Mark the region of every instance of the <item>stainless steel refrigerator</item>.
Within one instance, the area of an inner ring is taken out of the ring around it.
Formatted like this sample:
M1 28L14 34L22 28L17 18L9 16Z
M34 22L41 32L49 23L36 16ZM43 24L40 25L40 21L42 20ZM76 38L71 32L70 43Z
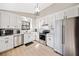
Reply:
M68 56L78 56L79 54L79 17L71 17L73 18L68 18L64 20L63 21L63 26L62 31L63 33L62 38L63 36L62 40L63 39L62 43L63 47L63 55Z

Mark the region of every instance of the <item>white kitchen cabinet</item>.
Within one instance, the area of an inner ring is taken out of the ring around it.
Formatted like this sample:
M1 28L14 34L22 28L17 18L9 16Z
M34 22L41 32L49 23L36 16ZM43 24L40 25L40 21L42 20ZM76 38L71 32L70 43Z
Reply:
M25 34L24 35L24 44L29 43L33 41L33 37L32 34L27 33Z
M15 14L10 13L10 28L22 29L21 28L21 19L23 19L19 16Z
M16 28L16 22L17 24L16 19L16 15L12 13L9 13L10 18L9 23L10 27L9 25L9 28Z
M76 5L76 7L69 8L64 11L65 13L65 15L67 18L79 16L79 9Z
M39 33L37 31L35 34L35 40L38 41L39 41Z
M0 52L2 52L10 49L13 48L13 36L2 36L4 37L0 37Z
M10 13L10 28L14 28L19 29L21 28L21 21L19 20L21 20L20 17L20 16L13 14Z
M54 40L54 50L61 54L62 54L62 20L56 20L55 25L56 23L55 27Z
M13 35L10 36L8 36L8 38L7 38L9 42L8 42L8 49L10 49L13 48ZM8 38L9 38L9 39Z
M28 43L28 39L29 41L28 36L27 34L24 34L24 44Z
M17 29L21 29L21 20L22 18L21 17L17 15L16 18L16 27Z
M1 10L0 14L1 12L0 19L1 17L0 22L0 28L8 28L10 26L9 23L10 18L9 20L9 14L6 12L2 12Z
M33 40L39 41L39 34L37 32L33 32L32 35Z
M21 29L21 18L22 20L21 16L17 15L16 14L4 11L0 11L0 28L12 28Z
M64 19L64 11L61 11L55 14L55 20L60 20Z
M53 48L53 43L54 43L53 39L53 35L51 35L47 34L46 38L46 42L49 47Z

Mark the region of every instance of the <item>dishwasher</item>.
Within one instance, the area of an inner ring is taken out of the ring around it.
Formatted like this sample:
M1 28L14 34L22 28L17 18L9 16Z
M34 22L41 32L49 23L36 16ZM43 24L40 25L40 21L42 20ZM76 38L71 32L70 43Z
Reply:
M22 45L22 41L21 34L18 34L14 36L14 47L18 47L18 46Z

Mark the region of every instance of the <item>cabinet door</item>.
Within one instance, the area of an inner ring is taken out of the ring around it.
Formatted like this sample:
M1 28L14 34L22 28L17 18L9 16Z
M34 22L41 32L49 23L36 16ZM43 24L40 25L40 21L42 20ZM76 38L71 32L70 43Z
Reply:
M13 37L11 35L10 37L8 36L4 37L1 37L0 40L0 52L2 52L10 49L13 48Z
M19 29L21 29L21 17L20 16L16 16L16 23L17 21L16 27Z
M74 7L67 9L65 12L65 16L67 16L67 18L74 17L78 16L79 15L78 8L79 7Z
M1 28L8 28L9 26L9 14L5 12L2 12L1 15Z
M33 34L29 34L28 38L30 43L31 42L33 41Z
M60 20L64 19L64 11L56 13L55 18L56 20Z
M4 39L5 50L9 50L9 49L13 48L13 36L7 36L2 38Z
M0 41L0 52L1 52L5 51L6 47L5 49L5 42L3 38L1 36Z
M8 42L8 49L14 48L13 47L13 36L7 36L9 37Z
M47 42L47 44L50 48L51 46L51 38L49 37L46 38Z
M10 27L11 28L15 28L16 24L16 15L15 15L11 13L9 14L10 16L10 25L9 23Z
M55 34L54 44L54 48L58 53L62 54L62 20L56 20L56 21Z
M21 21L22 18L19 16L18 24L18 28L21 29L22 22Z
M28 34L24 34L24 44L28 43L29 38L28 40Z
M33 37L31 37L33 42L34 39L35 40L39 41L39 33L35 32L33 32L31 36Z
M48 46L52 48L53 48L53 38L51 36L47 36L46 40L48 41L46 41Z
M21 35L18 35L19 45L23 44L22 43Z

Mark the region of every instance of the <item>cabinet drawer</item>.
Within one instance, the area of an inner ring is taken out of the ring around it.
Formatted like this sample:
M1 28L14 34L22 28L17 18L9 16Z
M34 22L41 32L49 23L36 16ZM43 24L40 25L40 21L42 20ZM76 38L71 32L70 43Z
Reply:
M7 50L8 44L8 40L6 38L6 40L2 38L0 41L0 52L2 52L6 50Z
M10 49L13 48L13 37L12 36L8 36L6 37L1 37L0 40L0 52L2 52Z
M53 42L54 44L53 39L51 36L49 36L45 39L47 40L47 45L52 48L53 48Z

